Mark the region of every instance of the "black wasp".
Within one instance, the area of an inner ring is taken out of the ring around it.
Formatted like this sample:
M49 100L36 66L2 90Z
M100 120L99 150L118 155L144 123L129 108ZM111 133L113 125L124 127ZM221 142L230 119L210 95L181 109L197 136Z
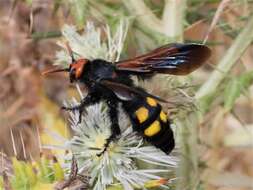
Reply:
M143 89L134 85L131 75L135 75L144 79L158 73L176 75L185 75L190 73L199 67L209 58L211 53L210 49L206 46L198 44L169 44L153 50L149 53L130 59L117 62L113 64L110 62L100 59L90 60L83 58L84 59L75 60L71 52L72 62L68 68L62 69L55 69L47 71L44 73L65 72L69 72L70 82L80 82L86 85L88 92L87 96L81 100L79 105L72 107L62 107L66 110L78 110L80 114L80 122L82 113L86 106L97 103L103 100L108 106L108 113L111 120L111 135L108 139L101 154L105 151L111 141L118 135L120 135L120 130L118 122L118 110L119 104L121 101L123 110L127 113L131 121L134 130L141 133L144 138L149 142L166 153L169 154L175 145L172 129L170 128L171 123L167 116L162 110L161 106L158 102L166 102L166 101L154 95L150 94Z

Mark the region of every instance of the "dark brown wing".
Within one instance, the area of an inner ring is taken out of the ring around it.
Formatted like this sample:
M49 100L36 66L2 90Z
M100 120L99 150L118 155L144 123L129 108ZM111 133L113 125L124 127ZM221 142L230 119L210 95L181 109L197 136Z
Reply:
M132 73L141 74L163 73L167 74L180 75L185 75L190 73L195 70L199 67L209 58L211 54L211 50L207 46L198 44L169 44L164 46L163 46L154 50L147 54L136 57L131 59L120 61L116 63L116 67L118 71L124 71Z
M134 97L138 96L147 97L151 97L159 101L167 103L167 101L157 96L150 94L146 92L133 87L129 87L121 83L119 83L107 80L103 80L99 82L100 84L113 91L118 98L122 100L128 101L133 99Z

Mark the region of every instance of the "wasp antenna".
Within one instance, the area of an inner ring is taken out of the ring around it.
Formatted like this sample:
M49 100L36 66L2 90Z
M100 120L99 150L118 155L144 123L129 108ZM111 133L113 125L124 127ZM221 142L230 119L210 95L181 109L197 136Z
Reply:
M47 70L43 72L42 71L42 75L45 75L58 72L69 72L69 68L66 68L62 69L53 69Z
M65 43L65 44L68 52L71 57L72 61L73 64L75 61L73 54L73 52L70 47L68 42Z

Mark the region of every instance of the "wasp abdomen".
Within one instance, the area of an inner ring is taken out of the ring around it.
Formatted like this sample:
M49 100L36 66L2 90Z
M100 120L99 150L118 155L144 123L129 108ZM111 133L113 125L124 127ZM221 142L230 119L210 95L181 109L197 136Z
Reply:
M145 139L152 144L163 151L168 154L174 147L174 140L173 133L170 126L171 125L166 115L163 111L162 111L160 103L159 105L156 100L150 97L145 98L147 99L138 99L134 101L133 101L126 106L125 105L126 110L130 116L134 129L135 130L142 133Z
M158 119L144 131L144 135L145 139L151 143L158 148L159 148L166 153L169 154L174 147L175 145L174 141L173 132L170 125L172 124L168 120L165 122L162 121L160 117L159 119ZM161 113L163 113L162 111Z

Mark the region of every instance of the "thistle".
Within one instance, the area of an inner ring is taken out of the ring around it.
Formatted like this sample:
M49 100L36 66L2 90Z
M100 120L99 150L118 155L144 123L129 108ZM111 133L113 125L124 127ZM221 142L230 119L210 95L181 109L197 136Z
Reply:
M87 108L87 113L80 124L76 125L79 118L79 113L75 112L70 114L71 127L74 132L74 137L65 143L65 148L71 150L76 159L77 159L80 173L90 173L90 185L96 190L103 190L109 185L119 183L126 189L130 189L144 187L148 181L162 179L161 174L162 173L168 174L169 170L176 166L176 158L164 154L164 153L152 146L144 146L143 141L140 136L139 136L133 132L128 119L122 111L119 117L122 134L116 141L112 142L106 152L100 156L97 155L102 151L107 138L110 136L110 120L107 115L107 108L101 103ZM142 162L147 164L138 164ZM158 167L163 169L154 169Z

